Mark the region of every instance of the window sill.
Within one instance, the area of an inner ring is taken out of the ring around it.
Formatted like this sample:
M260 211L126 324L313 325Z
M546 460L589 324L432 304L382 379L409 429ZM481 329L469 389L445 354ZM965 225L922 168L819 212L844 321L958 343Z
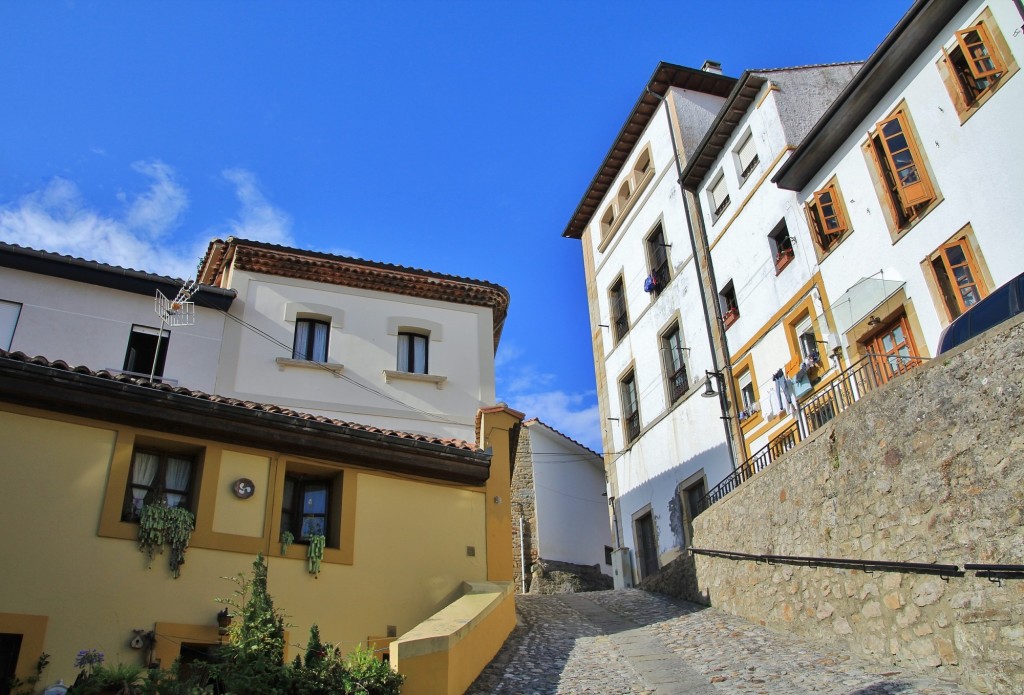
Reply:
M400 380L434 384L438 390L442 389L447 380L446 376L405 372L393 370L382 370L385 378L385 383L389 383Z
M280 371L284 371L287 368L293 367L325 370L331 372L336 378L340 378L344 367L342 364L318 362L314 361L279 357L275 360Z

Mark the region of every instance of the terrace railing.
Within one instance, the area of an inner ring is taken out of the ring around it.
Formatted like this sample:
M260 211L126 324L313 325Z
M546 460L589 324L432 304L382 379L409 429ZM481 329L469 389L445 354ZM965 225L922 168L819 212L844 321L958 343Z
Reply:
M886 355L869 353L833 378L826 386L801 403L793 414L793 422L773 437L698 501L692 513L696 516L730 493L830 421L838 414L850 408L866 394L883 386L894 378L922 364L927 358L910 355Z

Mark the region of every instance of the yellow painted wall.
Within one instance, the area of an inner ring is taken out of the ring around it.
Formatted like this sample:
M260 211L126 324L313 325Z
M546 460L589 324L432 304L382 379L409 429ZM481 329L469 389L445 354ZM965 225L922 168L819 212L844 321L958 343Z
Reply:
M207 446L203 465L218 473L212 490L205 476L199 499L199 525L208 529L188 551L179 580L171 577L163 554L147 570L147 560L117 522L108 537L98 535L110 471L130 455L132 438L165 436L71 418L53 419L45 413L4 405L0 409L0 520L19 532L0 534L0 614L46 616L44 648L52 657L45 681L74 680L72 662L79 649L96 648L106 652L108 662L142 663L144 655L127 647L133 628L153 629L157 623L213 627L219 606L213 599L230 595L234 585L222 578L250 570L255 553L224 550L243 545L261 548L268 553L270 592L287 617L293 644L303 648L311 622L318 621L323 637L348 651L368 635L383 634L393 624L400 634L433 614L458 595L462 582L487 579L485 491L345 468L345 489L356 491L353 564L324 563L318 579L307 573L304 559L281 557L278 539L270 537L271 471L284 460L275 453ZM243 475L257 482L257 495L245 502L230 497L230 483ZM165 634L162 652L175 637ZM108 507L119 507L120 499L106 502ZM475 547L475 557L467 556L467 546ZM197 629L195 634L211 634L208 629Z

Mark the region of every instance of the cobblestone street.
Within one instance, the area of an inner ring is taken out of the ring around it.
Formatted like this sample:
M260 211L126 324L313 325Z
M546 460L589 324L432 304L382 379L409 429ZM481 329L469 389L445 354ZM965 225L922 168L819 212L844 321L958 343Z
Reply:
M951 682L854 657L828 645L814 644L743 621L726 613L639 590L623 590L577 594L516 596L519 624L499 654L467 692L472 694L637 693L712 695L824 693L870 695L895 693L935 695L966 692Z

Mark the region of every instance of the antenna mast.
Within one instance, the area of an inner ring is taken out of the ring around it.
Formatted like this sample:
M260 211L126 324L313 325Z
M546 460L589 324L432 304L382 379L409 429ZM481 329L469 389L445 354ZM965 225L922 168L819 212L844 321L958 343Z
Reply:
M159 355L160 344L165 326L178 326L193 325L195 321L194 304L190 299L200 286L197 280L188 280L178 292L174 299L170 300L157 289L155 296L155 312L161 319L161 328L158 334L158 339L149 380L153 382Z

